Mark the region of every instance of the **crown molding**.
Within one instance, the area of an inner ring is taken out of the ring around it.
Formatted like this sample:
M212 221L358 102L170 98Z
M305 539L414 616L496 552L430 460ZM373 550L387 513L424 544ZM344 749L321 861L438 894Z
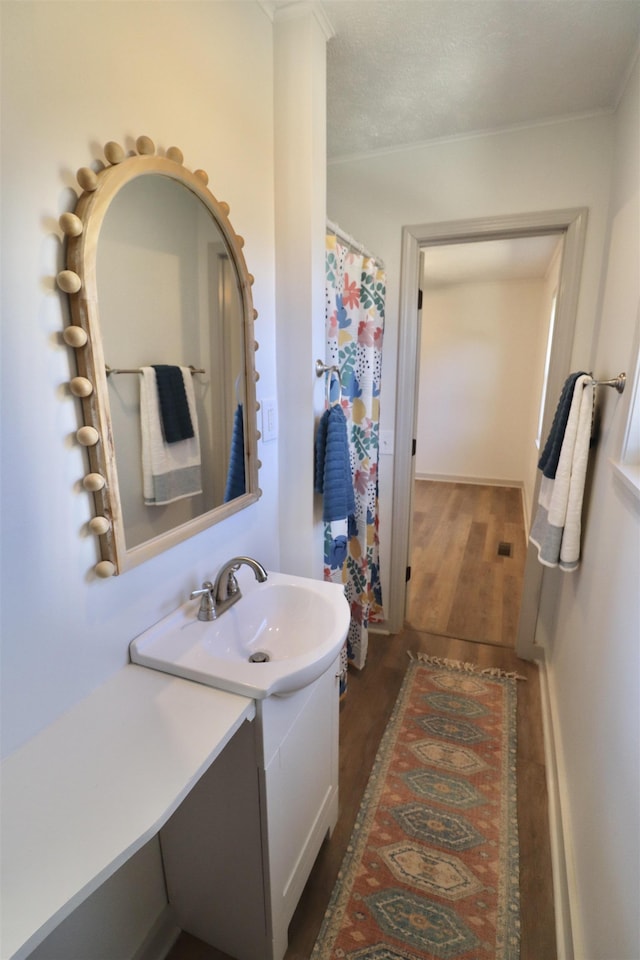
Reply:
M316 0L258 0L259 5L273 23L302 18L311 15L316 19L327 41L335 35L335 31L322 4Z

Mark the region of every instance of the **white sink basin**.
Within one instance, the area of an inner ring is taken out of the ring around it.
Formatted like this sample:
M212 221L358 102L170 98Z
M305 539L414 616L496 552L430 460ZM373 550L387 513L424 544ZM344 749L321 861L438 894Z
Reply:
M269 573L266 583L257 583L250 571L242 570L250 579L239 579L243 594L242 598L213 621L204 622L197 619L199 601L190 601L137 637L130 645L131 661L139 664L228 691L257 699L290 693L311 683L327 670L339 652L346 637L351 613L342 587L337 584L277 573ZM249 657L266 655L262 662L251 662Z

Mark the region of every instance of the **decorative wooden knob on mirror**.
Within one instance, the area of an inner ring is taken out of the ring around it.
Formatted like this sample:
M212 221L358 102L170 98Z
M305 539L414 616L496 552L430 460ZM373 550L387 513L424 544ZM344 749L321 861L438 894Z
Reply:
M82 285L81 279L74 271L68 270L64 270L57 274L57 284L62 291L68 294L72 294L76 293L81 289Z
M70 390L73 395L79 398L88 397L93 393L93 386L87 378L83 377L75 377L70 382Z
M68 212L61 215L59 222L61 229L66 236L78 236L82 234L83 228L82 220L73 213Z
M100 439L98 431L93 426L82 426L76 433L76 438L81 445L85 447L91 447L96 445Z
M82 167L77 171L76 178L81 188L86 192L92 192L96 190L98 183L98 176L93 170L87 167Z
M71 347L77 349L87 344L88 336L85 330L78 326L73 325L66 328L63 332L63 338L66 344Z
M105 156L110 163L114 165L121 163L125 158L125 152L121 145L114 141L111 141L105 144L104 150Z
M103 489L106 483L105 479L101 474L95 473L89 473L83 479L83 485L86 490L90 492L96 492Z
M92 533L96 535L103 535L109 531L111 527L109 520L103 516L95 516L89 523L89 527Z

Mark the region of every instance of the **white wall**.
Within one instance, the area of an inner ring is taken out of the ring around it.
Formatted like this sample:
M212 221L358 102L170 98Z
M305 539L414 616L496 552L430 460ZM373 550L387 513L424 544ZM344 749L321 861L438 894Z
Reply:
M592 457L593 474L586 506L582 563L576 574L545 573L540 628L546 647L556 741L560 757L562 816L570 850L570 889L576 960L636 960L640 953L638 906L640 899L639 799L640 795L640 503L616 477L609 458L619 458L633 384L629 384L623 396L601 387L598 396L601 412L600 439ZM604 261L605 280L591 365L599 377L611 377L624 370L631 374L636 368L637 322L640 292L640 70L637 64L616 119L609 241Z
M278 567L278 442L260 444L262 498L257 504L118 578L98 582L91 573L97 558L95 545L85 529L93 507L79 483L87 468L73 439L79 412L67 388L74 360L60 338L68 309L53 280L63 264L58 216L72 207L77 188L74 171L102 158L102 145L113 138L130 150L137 136L147 134L162 150L175 144L183 150L186 166L208 170L213 195L230 204L233 227L245 238L244 254L255 281L252 294L257 312L259 397L277 396L275 338L273 25L255 2L20 2L2 2L2 316L3 320L2 423L2 730L4 754L10 752L127 663L129 640L177 606L231 555L249 552L271 568ZM113 930L126 922L119 910L145 910L128 929L139 931L163 903L141 904L134 891L114 905Z
M539 395L539 370L544 360L543 278L495 281L471 282L424 287L420 347L416 475L523 486L528 478L529 452L535 438L535 426Z
M323 572L323 528L319 498L313 494L314 421L323 411L324 383L315 377L315 359L324 359L326 347L324 307L324 243L326 211L326 41L332 30L318 5L284 5L275 21L276 191L277 312L280 335L278 346L278 382L280 413L280 545L282 570L321 579Z
M388 275L381 397L381 430L394 433L401 235L403 225L436 223L588 206L588 224L572 366L587 364L596 316L605 236L611 152L611 117L602 116L477 137L455 139L328 164L327 176L328 216L384 260ZM380 455L380 533L383 594L388 596L392 501L403 492L393 490L393 455Z
M11 2L2 4L3 48L3 393L3 724L4 751L8 752L126 663L128 641L180 602L236 550L253 552L268 565L277 564L277 444L263 445L260 482L264 495L257 505L116 579L100 583L89 574L96 560L95 544L84 531L92 506L78 484L86 470L82 453L72 441L79 411L67 388L74 360L61 340L67 307L53 280L62 263L58 215L69 207L77 169L102 156L102 144L113 138L130 147L138 134L147 133L162 149L176 143L184 152L186 166L208 170L213 194L230 204L232 225L245 237L245 256L256 281L253 290L258 317L260 396L275 394L274 252L272 26L256 3L137 3ZM240 69L251 58L251 71Z

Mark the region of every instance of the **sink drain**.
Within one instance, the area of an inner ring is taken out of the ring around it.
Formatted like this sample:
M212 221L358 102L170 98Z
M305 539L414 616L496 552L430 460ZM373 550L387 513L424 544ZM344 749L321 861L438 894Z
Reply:
M249 658L249 662L254 663L260 663L269 662L270 658L268 653L259 651L252 654Z

